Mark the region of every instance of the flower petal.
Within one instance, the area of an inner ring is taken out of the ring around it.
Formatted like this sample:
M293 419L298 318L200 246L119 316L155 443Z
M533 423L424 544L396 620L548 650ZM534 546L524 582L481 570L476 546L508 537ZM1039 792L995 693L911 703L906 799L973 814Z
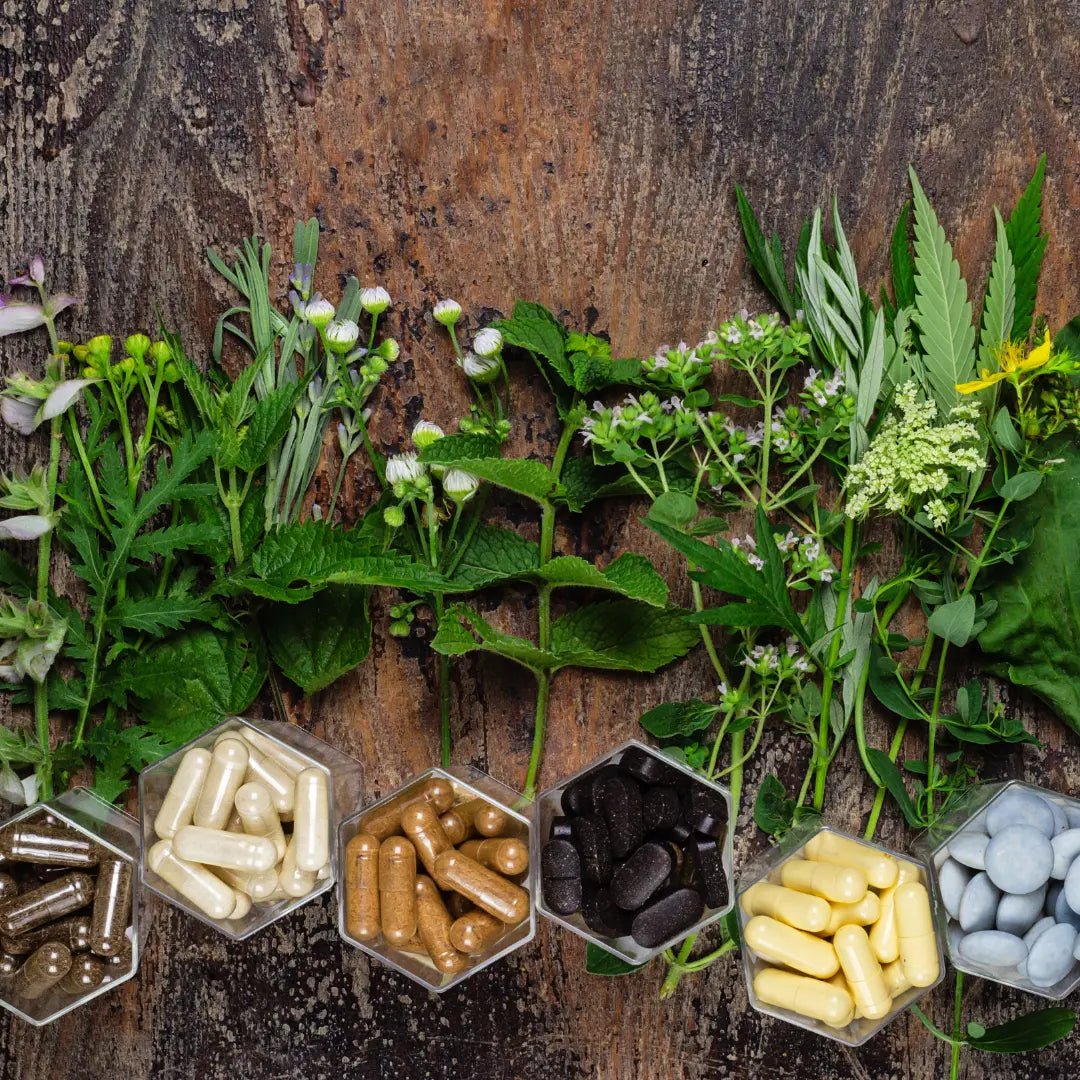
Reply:
M53 526L52 520L48 517L41 515L21 515L0 521L0 539L33 540L38 538L48 532Z
M38 413L38 403L35 399L18 395L3 397L0 401L0 417L6 423L24 435L30 435L39 424Z
M81 298L71 294L61 294L51 295L47 300L45 306L46 312L50 317L54 317L67 308L71 306L82 302Z
M22 302L18 301L13 302L9 301L0 307L0 337L31 330L43 325L45 321L44 311L40 304Z
M982 378L961 384L956 384L956 390L963 394L971 394L985 389L1006 378L1007 374L1004 372L990 373L984 369Z
M1019 370L1026 371L1035 369L1044 365L1050 360L1052 348L1050 333L1047 331L1042 342L1034 349L1018 365Z
M49 395L41 409L41 421L49 420L63 413L77 401L84 387L96 381L92 379L64 380L56 386Z

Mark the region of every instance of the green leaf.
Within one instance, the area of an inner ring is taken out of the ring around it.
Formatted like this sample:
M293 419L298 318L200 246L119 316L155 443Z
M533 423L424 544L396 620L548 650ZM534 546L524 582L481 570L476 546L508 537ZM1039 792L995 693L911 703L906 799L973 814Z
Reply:
M571 511L577 513L596 500L604 498L641 495L641 489L631 475L622 467L595 464L589 457L571 457L565 463L560 476L560 491L556 499Z
M606 670L653 672L689 652L700 640L699 632L685 620L683 613L673 609L660 609L628 600L614 600L583 606L559 618L552 626L551 651L556 655L558 667L575 666Z
M1011 338L1015 312L1016 296L1016 281L1015 270L1004 223L999 212L995 206L996 245L988 282L984 306L980 344L980 360L982 365L991 371L996 369L996 354L1002 344Z
M451 465L456 464L460 461L478 458L499 458L501 454L501 445L498 440L491 436L459 433L444 436L426 449L421 455L422 461Z
M1039 1010L1007 1022L984 1029L978 1035L972 1030L976 1025L968 1025L968 1045L985 1052L1006 1054L1026 1052L1047 1047L1071 1034L1076 1025L1077 1016L1071 1009L1064 1007L1054 1007Z
M1043 481L1044 474L1037 471L1027 471L1015 474L996 486L997 493L1004 499L1011 500L1017 502L1030 498L1039 488Z
M1076 316L1063 326L1053 338L1053 352L1069 352L1074 360L1080 361L1080 316Z
M779 237L774 237L771 244L767 241L750 204L742 188L736 184L735 190L739 217L745 241L748 259L761 281L789 319L793 319L798 305L789 287Z
M599 946L589 942L586 948L586 969L589 974L600 976L613 977L634 974L647 965L631 965Z
M788 798L784 784L773 774L767 774L761 782L754 804L754 819L759 829L771 836L780 836L790 829L795 808L795 800Z
M896 663L876 646L870 661L869 680L870 688L879 704L896 715L906 719L927 720L927 714L909 695L899 676Z
M1040 158L1031 180L1018 201L1006 225L1006 234L1015 270L1016 303L1010 337L1024 342L1029 335L1033 316L1040 270L1048 239L1047 234L1041 231L1042 190L1046 160L1045 153Z
M721 710L718 705L706 703L697 699L680 702L666 702L654 707L641 715L639 722L644 729L658 739L669 739L687 736L708 728Z
M453 581L457 591L470 591L510 580L524 578L537 573L539 566L539 548L536 543L523 537L514 530L483 524L477 527L454 572Z
M257 404L240 433L234 451L228 455L219 455L219 465L223 468L237 467L245 472L252 472L264 465L288 431L293 417L296 403L307 390L307 380L302 380L271 392Z
M1047 475L1035 495L1018 504L1009 534L1030 532L1033 543L1009 565L999 566L983 596L997 601L997 607L978 639L990 670L1026 688L1051 705L1073 730L1080 731L1080 652L1075 645L1080 639L1080 576L1075 555L1080 548L1080 502L1075 495L1080 486L1080 450L1070 438L1057 440L1048 447L1048 456L1064 458L1064 462Z
M627 597L657 607L662 607L667 603L668 586L646 557L630 552L621 555L603 570L577 557L561 556L552 559L537 570L535 576L555 587L579 586L617 592Z
M369 589L340 586L332 586L312 599L294 606L273 605L262 619L271 657L283 673L307 695L320 691L363 662L371 648L372 630L368 609Z
M546 361L550 367L567 387L574 387L574 373L566 356L565 345L566 331L560 322L541 304L523 301L516 301L511 318L495 321L492 325L499 330L507 344L524 349Z
M1012 421L1008 408L1004 406L998 409L991 426L991 432L1000 447L1018 455L1023 449L1023 442Z
M156 637L160 637L190 622L209 622L221 614L221 608L209 599L184 595L176 596L166 595L135 598L127 597L112 606L108 620L113 633L122 628Z
M460 604L447 608L430 646L441 655L460 656L477 650L489 652L538 672L547 669L553 670L560 666L554 653L539 648L525 639L497 630L472 609Z
M915 285L915 269L908 236L911 203L905 202L898 217L892 236L891 245L891 281L896 308L912 307L915 303L916 294Z
M100 796L110 802L116 801L129 787L134 774L165 756L174 748L169 741L141 724L123 727L115 714L110 714L91 727L85 743L86 754L97 763L94 777L93 790Z
M488 457L461 457L456 444L448 445L451 436L437 441L421 453L420 458L423 463L454 466L496 485L542 503L562 494L553 472L541 462L530 459L508 459Z
M898 768L883 751L871 747L866 751L869 762L888 791L897 803L909 826L919 829L923 824L907 791Z
M648 520L679 529L685 529L694 521L698 514L698 506L696 500L688 494L675 491L665 491L660 494L653 503L648 512Z
M959 647L965 646L971 639L975 627L976 609L975 598L969 594L951 602L940 605L931 612L928 621L929 629L938 636Z

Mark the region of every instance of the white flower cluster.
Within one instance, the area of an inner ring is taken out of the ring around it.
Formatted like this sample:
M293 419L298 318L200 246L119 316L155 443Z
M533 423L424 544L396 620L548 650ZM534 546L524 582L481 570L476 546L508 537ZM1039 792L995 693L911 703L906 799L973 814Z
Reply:
M762 677L774 676L781 680L798 677L814 670L813 666L800 649L798 641L793 637L787 637L783 647L771 644L763 645L756 645L747 652L742 661L742 665Z
M429 503L434 497L433 477L439 481L443 494L455 504L462 505L470 500L479 488L480 482L476 476L457 468L435 465L428 466L420 460L416 452L406 451L388 458L385 471L386 482L396 497L404 503L417 499ZM414 445L420 450L430 447L444 437L444 430L433 422L421 420L414 426L411 437Z
M586 443L593 443L609 451L619 444L635 446L642 442L665 442L690 439L697 431L697 410L688 409L680 396L663 399L651 392L644 392L640 396L628 395L624 402L609 408L599 401L594 402L593 409L582 421L583 438Z
M920 506L937 529L948 522L950 509L945 497L952 483L964 473L973 473L985 467L985 456L974 421L979 415L978 405L967 403L953 407L948 422L937 424L938 411L935 402L919 399L915 382L908 382L898 390L896 400L898 411L886 418L863 458L850 470L846 484L847 496L846 512L850 518L861 518L878 506L891 513L902 513Z
M642 370L647 380L660 387L678 390L684 393L691 391L704 383L712 370L714 351L719 339L715 332L710 331L703 340L693 347L688 346L686 342L680 342L677 346L661 345L653 356L642 359Z
M825 408L836 398L842 394L845 388L843 373L837 370L831 377L827 378L815 368L811 367L804 379L803 394L810 397L819 408Z

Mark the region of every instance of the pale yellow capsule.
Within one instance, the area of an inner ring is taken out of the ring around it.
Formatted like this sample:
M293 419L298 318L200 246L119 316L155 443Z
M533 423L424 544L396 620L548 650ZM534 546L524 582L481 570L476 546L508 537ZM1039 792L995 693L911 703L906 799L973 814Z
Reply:
M859 1014L869 1019L880 1019L888 1014L892 1006L892 997L881 968L872 951L866 931L863 927L849 924L839 928L833 939L833 945Z
M917 882L908 882L898 887L895 892L894 903L900 958L905 974L913 987L927 987L937 980L940 972L937 945L928 895L925 886Z
M265 837L273 843L277 854L277 860L283 860L287 844L278 814L269 790L261 783L251 782L242 785L236 793L235 806L245 833L254 836Z
M761 958L771 963L781 964L818 979L828 979L838 971L839 963L835 949L831 943L813 935L794 928L768 916L755 916L744 927L744 941Z
M253 748L249 752L248 767L245 782L258 782L270 793L276 812L287 819L294 813L296 786L296 778L274 759Z
M294 778L311 766L311 762L299 754L259 731L245 726L239 731L242 738L257 749L260 753L271 758Z
M229 917L230 920L237 920L243 918L251 911L252 905L252 898L243 892L237 892L236 897L236 905L233 911Z
M890 964L899 957L899 945L896 929L894 906L895 889L901 884L919 879L919 870L914 864L900 860L897 885L880 893L881 911L878 918L869 931L871 946L879 962L884 965Z
M741 905L747 915L767 915L798 929L814 933L821 933L828 924L831 913L830 904L822 898L762 881L755 884L742 896Z
M296 795L292 841L295 846L296 865L299 870L316 874L329 861L329 794L326 774L320 768L309 768L300 773L295 782Z
M220 742L215 746L204 783L193 812L193 823L200 827L225 830L234 812L234 801L236 792L241 785L247 768L248 754L242 742L233 737Z
M258 903L267 903L287 895L280 890L279 874L276 867L260 872L248 873L221 868L215 868L214 873L238 891L243 893ZM274 895L280 892L280 896Z
M753 988L760 1000L767 1004L792 1011L809 1018L816 1019L834 1028L844 1028L854 1019L854 1000L846 989L821 980L773 968L764 968L754 977Z
M907 977L901 960L895 960L883 966L882 970L889 992L894 999L913 986Z
M232 887L205 867L181 859L173 850L171 840L161 840L153 845L147 855L147 865L179 893L211 918L216 919L227 919L236 906L236 894Z
M279 861L274 844L267 837L217 830L191 825L182 827L173 839L173 850L181 859L206 865L244 872L255 873L272 869Z
M852 867L841 867L817 861L790 858L781 866L781 882L785 887L817 895L833 903L855 903L865 896L867 889L867 880L863 870Z
M849 838L830 832L824 831L815 835L805 846L805 855L808 859L840 866L858 868L864 872L869 886L878 889L891 887L897 883L900 862L891 855Z
M833 905L829 922L825 931L825 936L833 936L841 926L851 924L862 926L869 926L875 923L880 916L881 902L877 894L869 890L861 900L853 904L839 904Z
M155 818L154 829L159 839L171 839L179 828L192 822L193 813L210 766L212 756L209 750L194 747L184 754Z
M278 877L280 886L288 896L296 898L308 895L315 887L317 878L315 871L307 871L300 868L297 864L296 856L297 844L295 834L287 845L286 853L281 865Z

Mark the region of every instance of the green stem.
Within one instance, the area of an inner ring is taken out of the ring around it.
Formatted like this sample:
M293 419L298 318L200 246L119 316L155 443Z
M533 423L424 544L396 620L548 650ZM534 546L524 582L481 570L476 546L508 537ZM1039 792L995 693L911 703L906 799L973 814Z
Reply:
M346 471L347 465L351 455L347 453L343 452L342 457L337 473L330 501L329 502L326 517L326 521L332 521L335 508L343 483Z
M78 457L88 483L95 506L99 514L103 528L108 529L109 519L96 477L91 466L83 439L79 430L74 409L68 411L64 414L68 425L68 440Z
M243 498L238 491L236 480L236 472L235 468L229 468L229 488L228 497L226 501L229 517L231 542L234 560L238 566L244 559L240 514Z
M437 668L439 687L440 725L440 757L443 768L449 767L451 759L450 670L449 657L441 653L437 653ZM437 629L441 623L445 609L444 599L440 593L434 597L434 607Z
M959 1075L960 1055L962 1044L961 1038L963 983L963 974L959 969L956 974L954 1001L953 1034L950 1073L950 1080L958 1080Z
M684 965L689 956L698 935L692 934L686 938L659 991L659 998L666 999L673 995L684 972Z

